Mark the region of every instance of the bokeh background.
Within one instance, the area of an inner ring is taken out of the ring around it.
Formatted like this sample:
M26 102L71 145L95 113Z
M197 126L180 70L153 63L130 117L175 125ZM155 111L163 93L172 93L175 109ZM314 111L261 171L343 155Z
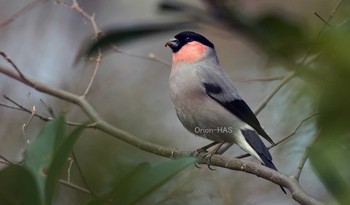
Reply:
M160 33L126 42L116 46L129 54L114 52L105 53L95 80L87 97L103 118L112 124L140 138L157 144L182 150L193 150L207 144L207 140L195 137L183 128L178 120L170 98L168 82L170 66L158 62L136 56L147 56L152 53L166 62L171 63L171 51L163 46L167 40L184 29L180 29ZM91 23L74 10L54 1L43 1L17 16L12 16L31 1L27 0L0 0L0 50L5 51L23 72L40 81L76 93L83 93L93 72L93 63L80 62L74 65L75 58L85 42L94 35ZM159 189L150 194L141 204L284 204L296 204L289 195L284 195L277 185L246 173L217 168L214 172L204 166L200 169L190 166ZM251 81L246 79L265 77L283 76L290 71L274 61L265 51L241 32L229 30L220 24L202 22L186 28L203 34L215 44L221 65L235 81L236 88L253 110L279 81ZM124 174L129 166L142 162L157 163L163 158L147 153L98 131L88 129L74 147L79 164L92 190L98 193L103 193L113 186L113 182L116 176ZM189 19L180 13L162 11L159 6L160 0L106 0L102 1L94 0L87 1L81 0L79 5L89 14L95 14L96 25L102 30L135 23L173 22ZM258 116L261 123L275 142L293 132L298 124L306 117L314 111L315 103L310 94L306 95L296 91L305 84L305 80L294 78L276 94ZM271 12L279 15L308 29L308 37L315 38L324 24L314 13L315 11L326 20L339 2L331 0L305 0L288 1L266 0L231 1L242 12L254 19ZM13 162L21 161L27 140L33 141L45 122L35 117L23 135L22 126L28 121L30 114L0 106L0 154ZM69 120L79 122L87 119L77 106L38 92L0 74L0 102L9 103L2 95L8 96L29 109L35 106L38 113L49 116L40 99L50 105L56 113L65 112ZM287 175L293 174L302 155L315 134L315 119L310 119L298 131L295 135L278 146L270 150L279 171ZM320 181L307 161L300 180L302 186L308 193L322 201L331 203L332 197ZM61 185L57 204L86 204L91 197ZM73 182L83 186L74 162L71 172ZM202 0L186 2L197 8L207 9L208 5ZM224 155L236 156L243 153L237 146L233 146ZM338 23L344 19L340 12L333 21ZM0 63L9 66L5 60L1 59Z

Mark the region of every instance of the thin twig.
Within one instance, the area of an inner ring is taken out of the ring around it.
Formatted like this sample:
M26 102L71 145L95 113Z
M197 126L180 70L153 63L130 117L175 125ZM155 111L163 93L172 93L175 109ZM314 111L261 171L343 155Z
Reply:
M141 59L155 61L153 62L157 62L170 68L171 66L171 64L162 59L161 59L153 53L149 53L148 55L142 55L129 52L126 51L121 49L117 46L114 44L112 44L111 47L114 51L120 54L124 55Z
M4 164L7 165L8 163L4 161L0 160L0 164Z
M58 3L69 8L70 9L77 11L83 18L89 20L91 24L96 37L102 33L102 32L97 26L95 19L95 14L90 15L83 9L81 7L77 0L70 0L72 1L71 4L66 3L65 1L60 1L56 3Z
M98 49L98 53L96 58L95 61L96 61L95 64L93 71L93 73L91 77L88 85L83 95L85 97L88 93L90 91L91 87L96 75L99 68L102 57L102 54L100 49Z
M86 179L84 174L83 173L79 163L78 162L76 155L74 151L72 151L72 156L78 171L83 183L87 190L89 190L89 191L93 196L97 197L97 194L94 193L88 183Z
M34 106L33 105L32 110L30 117L25 125L25 129L28 127L32 120L36 112L36 107Z
M0 23L0 28L2 28L6 26L15 20L22 15L29 11L37 6L41 5L40 4L45 2L47 0L35 0L31 2L30 2L16 12L11 16L7 18L1 22Z
M31 110L28 109L23 107L22 108L16 107L2 103L0 103L0 107L1 106L12 109L18 110L31 114ZM44 121L48 121L52 120L51 118L47 118L39 114L35 113L34 116L39 118L40 119Z
M92 196L96 198L98 198L98 196L93 194L90 190L87 189L72 183L71 182L60 179L59 181L61 184L73 189L79 192ZM108 199L104 202L108 202L111 203L114 202L110 199Z
M90 195L91 195L91 192L88 190L84 188L72 183L65 180L60 179L59 182L64 185L73 189L82 193L84 193Z
M314 12L314 15L318 17L323 23L331 28L335 28L332 26L324 19L316 12Z
M29 109L24 107L25 106L20 105L19 103L5 95L4 96L5 100L6 99L17 106L18 107L16 107L2 103L0 103L0 106L3 106L8 108L22 111L27 113L32 114L32 110ZM36 113L35 111L34 116L35 116L39 118L44 121L47 121L52 120L48 118Z
M5 157L1 155L0 154L0 159L3 160L1 163L9 165L10 164L14 164L12 162Z
M52 107L48 105L45 101L40 98L40 102L41 102L43 106L51 116L53 118L57 117L56 116L54 112Z
M24 110L18 107L16 107L2 103L0 101L0 106L1 106L12 109L21 110L23 111Z
M308 156L308 151L306 148L299 162L294 175L293 176L298 182L303 168L307 160Z
M254 112L255 114L256 115L260 113L262 109L264 109L267 104L278 91L287 83L293 78L296 76L295 72L291 71L285 76L283 78L270 92L262 101L255 110Z
M102 32L98 27L95 20L95 14L89 15L80 5L77 0L72 0L72 4L67 6L71 7L70 8L76 11L82 16L86 19L89 20L92 26L96 37L102 33Z
M24 107L17 102L10 98L5 95L8 100L17 106L17 107L9 105L2 103L0 103L0 106L25 112L26 113L30 114L33 112L29 109ZM87 128L95 128L95 124L93 123L85 125L84 123L80 123L76 122L66 121L66 124L72 126L84 126ZM46 117L35 112L34 115L36 117L37 117L45 122L50 121L55 119L51 117Z
M292 177L296 180L299 181L300 177L301 174L305 164L308 158L308 154L309 154L308 148L306 148L302 156L299 161L298 165L294 173L291 177ZM320 132L318 131L314 136L312 141L309 145L308 147L313 144L318 137Z
M6 95L4 93L3 97L7 100L14 104L15 105L19 108L24 110L28 110L30 114L32 112L28 109L27 109L18 103L17 102Z
M294 131L281 140L279 140L279 141L274 144L276 145L271 145L267 148L269 149L278 145L285 141L289 138L296 134L303 125L310 119L319 115L319 113L315 113L311 114L306 117L301 121L300 122L296 128L295 127Z
M10 64L11 64L12 67L18 72L22 79L28 82L29 82L21 71L17 66L12 60L5 52L1 51L0 50L0 55Z
M58 3L60 3L65 6L76 11L84 18L88 20L91 24L93 28L94 32L94 38L96 38L103 33L101 29L99 29L95 20L95 14L90 15L81 7L77 1L78 0L72 0L72 1L71 5L63 1ZM140 55L128 52L121 49L112 43L111 46L115 52L129 56L141 59L150 60L157 62L163 65L169 66L170 68L171 64L161 59L154 54L150 52L148 56L144 55ZM97 55L100 56L98 59L102 57L102 52ZM100 61L96 60L96 64Z
M276 77L238 77L233 79L236 81L248 82L257 81L274 81L281 80L286 76L278 76Z
M26 138L25 132L27 128L31 122L34 116L35 116L36 110L35 106L33 106L32 109L30 117L27 122L28 123L24 123L22 127L22 131L23 137L25 141L25 144L29 145L27 144L29 144L29 140L27 139Z
M94 34L94 38L96 38L103 33L102 32L100 29L99 29L95 20L95 14L89 15L80 5L77 0L72 0L72 2L73 3L69 4L63 1L61 4L79 13L83 18L88 20L92 26L93 28ZM92 76L91 77L89 81L88 85L85 90L82 96L85 97L86 97L90 90L92 85L100 66L102 58L102 53L100 49L98 49L98 52L97 57L94 58L95 63Z
M278 145L282 143L296 134L303 125L310 119L318 115L318 113L314 113L309 115L302 120L300 122L293 131L278 141L274 144L268 146L267 148L270 149L277 146ZM236 157L237 158L241 159L242 158L248 157L251 155L247 154L243 154Z
M150 59L163 65L170 67L171 65L171 64L160 58L153 53L149 53L148 55L149 59Z
M69 163L69 165L67 169L67 181L70 182L71 182L71 170L74 160L73 159L69 157L68 159Z
M335 14L340 7L343 2L343 0L340 0L336 7L334 9L331 13L327 20L324 22L328 22L324 24L323 25L317 35L315 39L321 38L320 37L324 30L330 23L329 23L333 18ZM316 46L315 42L309 49L307 53L301 62L301 64L304 64L309 56L310 56L313 50L314 50Z

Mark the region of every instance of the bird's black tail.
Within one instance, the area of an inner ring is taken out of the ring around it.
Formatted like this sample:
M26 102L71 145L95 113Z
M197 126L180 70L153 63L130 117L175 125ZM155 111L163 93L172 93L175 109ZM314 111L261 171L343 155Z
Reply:
M245 130L241 130L242 133L248 143L257 153L263 162L263 165L275 170L278 171L272 161L272 157L267 148L258 135L254 130L246 129ZM285 194L287 194L285 190L282 186L280 186L282 190Z

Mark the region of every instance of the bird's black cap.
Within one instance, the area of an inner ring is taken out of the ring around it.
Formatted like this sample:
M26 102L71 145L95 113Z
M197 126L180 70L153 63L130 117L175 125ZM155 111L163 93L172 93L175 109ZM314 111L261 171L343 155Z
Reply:
M180 50L183 46L187 44L188 42L195 41L199 42L209 47L214 49L214 45L208 39L201 35L197 33L190 31L184 31L174 36L174 38L169 41L165 44L165 46L169 46L172 50L175 53Z

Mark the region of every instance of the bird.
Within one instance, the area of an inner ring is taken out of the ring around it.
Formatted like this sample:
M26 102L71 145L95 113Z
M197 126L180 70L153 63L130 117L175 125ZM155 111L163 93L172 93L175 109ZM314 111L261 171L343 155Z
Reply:
M165 46L170 48L172 52L172 62L170 75L169 79L171 99L174 105L178 118L186 129L193 134L214 141L208 145L196 150L194 153L199 153L205 151L210 160L212 155L217 153L224 143L232 144L236 144L243 150L255 158L263 165L277 171L277 167L273 164L271 154L259 136L264 138L270 143L274 145L275 143L263 129L254 113L238 93L230 77L220 66L214 44L202 35L192 31L182 31L166 42ZM207 151L210 147L216 146L211 152ZM283 187L281 186L284 193L286 193Z

